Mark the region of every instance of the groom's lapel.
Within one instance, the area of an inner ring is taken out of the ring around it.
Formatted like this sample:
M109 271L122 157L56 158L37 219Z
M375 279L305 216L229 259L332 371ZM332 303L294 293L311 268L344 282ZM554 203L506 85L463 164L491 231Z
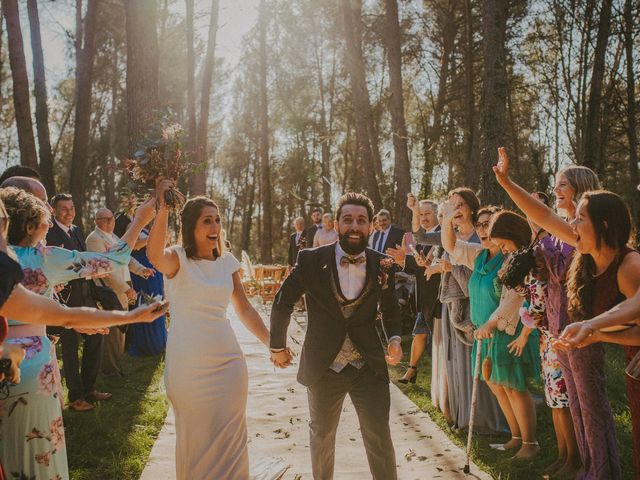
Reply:
M341 291L339 283L335 258L335 243L320 250L318 258L320 275L318 279L321 286L326 292L328 299L327 305L335 310L339 315L343 317L341 306L342 301L344 297Z

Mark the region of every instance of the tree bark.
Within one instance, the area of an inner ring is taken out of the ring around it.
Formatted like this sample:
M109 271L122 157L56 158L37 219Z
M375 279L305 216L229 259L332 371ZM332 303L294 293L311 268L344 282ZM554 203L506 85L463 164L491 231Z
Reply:
M136 0L134 1L125 1L126 31L127 41L127 76L126 80L127 98L128 141L129 149L133 151L152 125L157 121L156 111L159 106L158 87L159 60L158 53L158 43L156 27L157 19L157 0Z
M478 143L476 123L476 105L475 82L474 55L474 46L473 13L471 0L464 0L464 14L465 32L464 53L465 77L465 91L464 95L465 111L465 121L464 136L465 156L462 164L464 172L463 178L465 185L475 189L478 187L478 175L474 174L475 170L473 166L478 164L477 151Z
M269 150L269 119L267 83L267 51L266 40L268 18L267 17L266 0L261 0L259 14L260 69L259 73L260 135L261 180L260 184L262 205L262 229L260 240L261 259L263 263L272 263L272 193Z
M353 112L355 123L359 157L362 161L367 192L377 210L382 207L382 200L376 174L376 168L369 126L369 120L373 118L366 81L365 68L360 38L356 34L359 30L355 23L360 21L361 9L361 0L342 0L342 5L344 24L344 31L346 43L346 67L349 74L353 106Z
M205 195L208 169L208 132L210 105L210 101L215 60L216 38L218 26L219 4L219 0L212 0L211 9L207 51L204 65L200 105L200 113L197 130L196 141L196 157L198 165L198 170L191 176L191 195Z
M44 62L38 8L36 0L27 0L27 7L30 26L31 42L33 57L34 83L36 109L35 113L37 126L40 173L42 181L50 196L56 192L53 170L53 157L50 137L46 82Z
M74 135L69 185L69 189L73 197L76 210L76 224L82 228L86 188L85 185L90 131L92 88L95 48L95 38L99 0L89 0L86 14L82 44L76 62L75 116Z
M31 114L29 86L20 20L17 0L2 0L3 13L6 21L9 55L13 84L13 97L20 154L21 164L37 169L38 165Z
M194 45L194 0L186 0L186 16L185 23L187 50L187 114L188 150L193 156L196 151L197 134L196 105L195 76L196 63Z
M411 178L407 139L408 138L404 113L404 108L402 70L402 42L397 0L385 0L386 33L385 37L386 43L387 58L389 66L390 92L389 106L391 117L392 137L395 157L394 168L395 202L395 222L407 231L411 224L411 213L406 207L406 198L411 189Z
M503 192L496 182L492 170L497 158L497 149L504 144L506 121L505 123L507 93L506 50L506 31L509 6L509 0L484 0L482 13L483 27L483 38L482 42L484 59L483 92L481 111L481 124L483 145L480 172L480 181L481 199L483 204L502 204Z
M602 2L595 48L587 109L586 127L583 135L584 147L584 165L592 169L597 173L603 173L604 160L601 155L601 113L603 82L605 71L605 59L611 23L612 0L603 0Z
M626 60L626 82L627 104L627 134L629 146L630 190L629 198L633 199L632 205L635 222L637 225L640 215L640 209L638 204L636 187L640 184L640 177L638 165L638 150L637 121L636 117L637 111L635 91L636 85L634 66L634 40L633 36L634 24L632 0L625 0L624 9L624 25L623 30Z

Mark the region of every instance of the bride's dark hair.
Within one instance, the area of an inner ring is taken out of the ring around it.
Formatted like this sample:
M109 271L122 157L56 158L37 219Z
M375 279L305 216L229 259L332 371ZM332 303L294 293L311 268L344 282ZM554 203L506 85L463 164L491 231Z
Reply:
M185 204L181 212L181 231L182 245L185 251L187 258L197 258L197 251L194 233L197 221L205 207L213 207L220 212L218 205L209 198L204 196L198 196L188 200ZM222 228L217 241L217 246L214 250L214 257L218 258L224 253L224 244Z

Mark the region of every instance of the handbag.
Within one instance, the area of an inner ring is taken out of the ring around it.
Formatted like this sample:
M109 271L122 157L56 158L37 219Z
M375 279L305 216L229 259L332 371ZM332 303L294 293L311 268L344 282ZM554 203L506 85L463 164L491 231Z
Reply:
M95 281L90 281L90 287L91 295L96 304L96 307L101 310L111 311L116 310L124 310L120 302L116 293L104 283L103 279L98 279Z
M494 337L492 337L487 354L482 363L481 370L482 368L482 374L485 381L489 381L492 373L492 361L490 355L493 344Z

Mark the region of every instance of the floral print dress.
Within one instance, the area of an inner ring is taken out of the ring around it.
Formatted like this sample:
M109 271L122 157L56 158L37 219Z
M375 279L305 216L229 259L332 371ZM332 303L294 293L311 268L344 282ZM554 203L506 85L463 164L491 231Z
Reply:
M21 383L10 387L8 397L0 401L0 462L4 467L8 478L36 480L65 480L69 479L61 403L61 381L53 344L46 336L29 336L20 338L11 338L5 342L20 345L25 351L25 358L21 365ZM128 265L131 249L127 244L121 241L110 252L102 253L72 251L57 247L13 247L24 272L23 285L33 292L52 297L52 287L79 278L85 278ZM9 318L9 328L23 324Z

